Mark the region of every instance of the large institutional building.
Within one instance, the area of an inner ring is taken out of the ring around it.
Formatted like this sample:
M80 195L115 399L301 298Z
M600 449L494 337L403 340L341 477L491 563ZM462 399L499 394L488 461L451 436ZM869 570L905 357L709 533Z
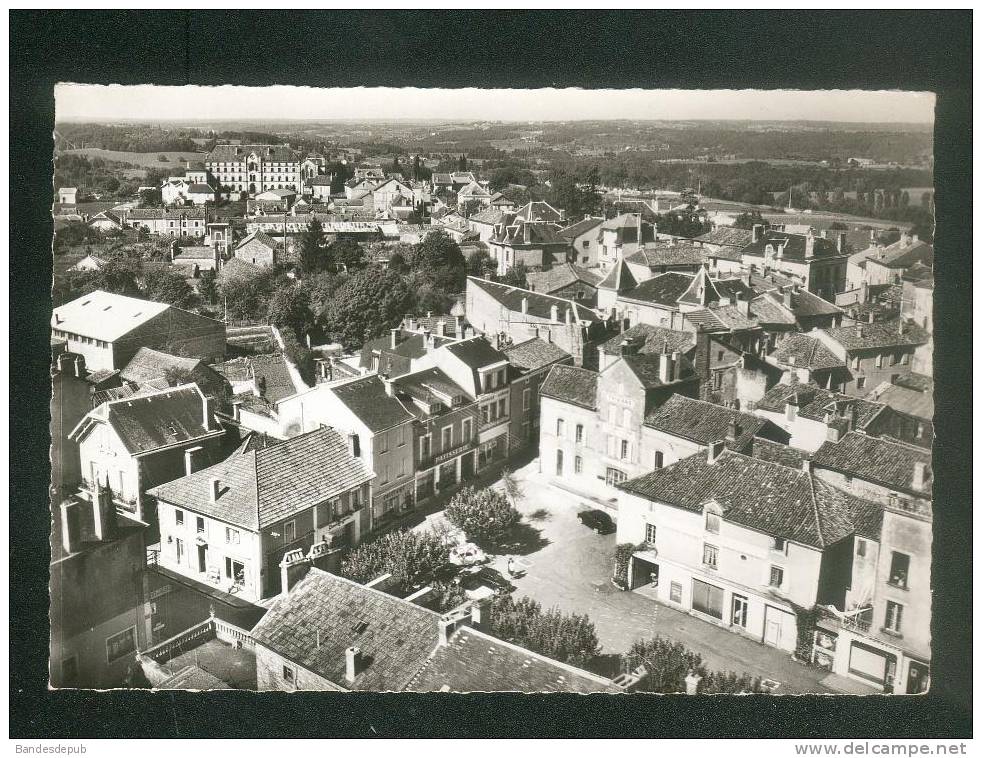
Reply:
M229 192L246 192L252 195L274 189L291 189L299 193L301 189L301 157L286 145L241 145L219 144L206 156L205 165L208 172Z

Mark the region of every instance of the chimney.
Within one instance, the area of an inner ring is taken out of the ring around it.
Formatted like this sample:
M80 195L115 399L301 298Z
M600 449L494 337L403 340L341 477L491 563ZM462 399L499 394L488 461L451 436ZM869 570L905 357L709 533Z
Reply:
M734 443L739 435L741 430L739 425L735 420L731 420L728 425L726 439L729 443Z
M415 318L413 314L407 314L405 317L404 322L408 331L412 332L416 331L416 322Z
M764 228L764 224L754 224L752 228L752 242L755 243L760 242L763 237Z
M810 258L814 257L814 253L815 239L814 234L810 228L806 236L805 245L805 257Z
M905 230L901 236L901 247L909 247L911 244L911 237L909 231Z
M57 356L56 363L58 373L65 375L75 375L74 364L74 355L67 353L62 353Z
M552 322L559 322L559 314L558 305L554 304L550 307L550 318Z
M347 443L349 455L354 458L360 458L360 442L358 434L354 433L347 433Z
M845 251L846 245L847 237L846 233L840 233L837 235L836 242L837 252L841 254Z
M215 477L209 478L209 494L210 502L214 504L219 499L221 486L220 478Z
M659 356L659 380L662 384L666 384L671 381L672 371L672 365L671 367L672 357L668 354L662 352Z
M484 599L473 602L470 608L470 621L472 627L486 632L490 628L491 622L491 617L492 605L489 599Z
M112 539L115 535L116 519L116 510L112 498L112 494L108 486L99 486L93 496L92 502L93 514L93 523L95 538L100 541Z
M383 385L387 396L394 397L395 393L394 384L391 379L387 377L382 379Z
M857 326L856 333L858 338L863 338L865 333L864 329L862 324L857 324Z
M463 315L457 315L455 318L455 335L458 339L462 339L464 330L465 319Z
M427 350L431 349L434 344L431 330L428 328L424 328L423 331L424 341L424 345Z
M860 290L860 302L864 303L868 302L869 298L868 283L864 281L861 283Z
M927 466L925 462L919 462L914 462L913 488L919 490L925 490L927 485Z
M681 355L679 351L673 351L671 354L671 364L670 368L671 372L671 380L675 381L679 379L681 371Z
M799 405L799 399L796 391L786 402L785 411L786 419L789 421L793 421L796 419Z
M750 316L750 299L741 292L737 292L735 295L736 301L736 305L739 311L744 317L749 318Z
M785 308L790 309L793 307L792 297L793 291L790 287L782 292L783 298L783 304Z
M911 244L914 245L918 243L919 241L919 235L915 234L914 233L911 237Z
M185 475L189 476L200 468L200 455L204 449L201 445L185 449L184 453L185 465Z
M565 324L573 324L572 308L567 308L565 312Z
M839 441L841 435L838 427L834 422L827 425L827 440L834 443Z
M436 329L437 336L442 337L446 337L446 321L443 319L441 319L437 322Z
M439 619L439 644L442 646L449 644L449 640L453 633L456 627L457 619L445 616L444 616Z
M287 596L292 589L299 581L305 577L310 567L310 562L305 555L303 549L298 548L290 550L284 554L283 558L280 563L281 575L281 596Z
M710 465L715 464L725 448L724 440L717 440L710 443L707 448L707 461Z
M786 242L781 240L776 246L776 257L779 259L783 258L783 252Z
M803 456L801 466L803 474L804 473L807 475L811 475L812 471L812 461L808 458Z
M521 311L524 315L528 313L528 297L523 297L521 301Z
M85 359L83 355L76 355L74 361L74 375L78 378L84 378L86 373L85 368Z
M398 345L399 328L390 328L390 349L395 350Z
M362 654L360 648L355 645L346 649L345 654L345 679L349 684L353 684L356 678L361 671L362 667Z
M212 431L215 427L214 419L215 405L213 398L205 396L203 399L202 412L202 426L207 431Z

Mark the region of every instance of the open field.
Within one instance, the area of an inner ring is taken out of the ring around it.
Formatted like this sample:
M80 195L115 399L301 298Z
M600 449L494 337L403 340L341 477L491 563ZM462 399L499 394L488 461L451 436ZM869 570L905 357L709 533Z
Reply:
M184 164L180 159L187 161L202 161L207 153L200 152L179 152L175 151L163 152L153 152L143 153L107 150L99 148L83 148L63 151L69 154L83 155L91 158L98 157L106 160L129 163L145 168L183 168ZM161 155L166 155L167 161L161 161L157 158Z

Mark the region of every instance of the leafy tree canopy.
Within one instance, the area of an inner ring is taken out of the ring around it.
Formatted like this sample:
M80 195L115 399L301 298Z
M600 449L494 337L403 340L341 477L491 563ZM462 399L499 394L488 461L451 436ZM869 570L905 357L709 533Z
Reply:
M413 588L430 579L436 570L447 563L450 544L444 536L432 532L399 531L387 533L372 541L363 543L349 552L342 563L341 574L353 580L364 583L372 580L385 573L392 574L394 581L404 590Z
M492 488L480 489L466 487L454 496L445 510L447 520L466 534L469 539L479 544L493 545L498 542L519 523L521 516L503 493Z
M543 612L541 604L527 597L515 601L509 594L495 598L492 605L490 630L493 635L558 661L581 667L585 666L600 654L601 648L594 625L587 615L563 613L555 607Z
M359 347L366 341L382 334L400 322L404 315L412 310L413 294L406 282L395 272L379 266L371 266L353 274L337 289L334 299L329 303L325 312L325 324L335 339L349 348Z

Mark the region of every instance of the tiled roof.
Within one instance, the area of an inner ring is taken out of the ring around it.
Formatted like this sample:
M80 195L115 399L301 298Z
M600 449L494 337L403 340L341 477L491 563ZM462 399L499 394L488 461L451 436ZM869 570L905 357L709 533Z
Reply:
M332 391L351 412L374 433L380 432L411 420L413 416L399 400L387 394L384 384L379 376L373 375L332 387Z
M178 369L188 372L196 371L203 363L200 359L190 358L172 355L146 347L141 347L134 356L120 372L120 376L125 380L140 383L165 376L166 372L170 369Z
M284 357L279 353L249 356L247 358L256 381L263 390L264 397L270 402L275 403L285 397L295 394L298 390L292 378Z
M677 272L669 272L643 282L633 289L625 293L622 297L627 300L677 307L678 300L689 287L693 280L693 275Z
M312 570L292 588L289 594L275 601L251 633L254 641L292 662L346 689L364 691L400 691L405 689L439 644L439 615L430 610L317 569ZM346 649L358 646L365 664L353 683L345 681Z
M188 188L188 193L195 194L197 193L215 195L215 190L207 184L201 183L193 183Z
M183 208L171 210L162 208L140 208L131 210L127 214L127 220L178 219L182 218L193 219L203 219L207 218L207 213L205 209L201 208Z
M797 384L778 384L766 393L755 405L759 409L777 413L784 413L789 402L796 400L798 404L798 415L815 421L824 421L827 415L844 417L845 413L852 416L855 428L863 429L885 408L884 404L853 397L811 384L795 383Z
M599 377L599 373L586 369L558 364L553 366L540 388L540 395L591 409L596 409L597 382Z
M806 290L796 288L791 291L791 303L790 308L797 318L813 316L841 314L843 309ZM767 296L777 299L776 293L771 293Z
M785 466L792 469L801 470L804 461L808 459L808 454L802 450L783 444L762 438L755 437L752 442L752 450L748 452L752 457Z
M240 241L235 248L237 250L243 247L250 242L255 241L272 250L279 249L280 245L264 232L258 229Z
M533 201L515 210L515 216L525 221L535 222L540 221L558 223L562 221L562 213L544 201Z
M917 263L929 266L933 265L933 246L922 241L905 243L902 239L880 250L867 251L866 259L888 268L907 268Z
M768 295L763 295L751 300L750 311L760 325L780 325L791 326L796 324L797 320L793 312L784 306L782 300Z
M706 454L694 454L672 465L621 484L617 488L651 500L699 513L705 503L714 499L722 507L724 520L815 548L825 548L855 533L878 538L882 512L877 506L837 489L801 470L725 450L710 464Z
M224 280L242 277L247 278L257 275L263 268L237 257L232 257L222 263L219 276Z
M532 652L469 627L462 627L455 632L446 645L441 645L426 662L421 670L406 687L407 691L424 692L444 691L459 692L500 692L513 691L531 693L566 692L584 693L621 691L611 681Z
M934 403L933 390L922 391L884 382L877 387L868 395L868 399L880 402L902 413L918 418L931 421L934 417Z
M567 240L560 236L552 224L542 221L528 221L518 218L513 221L504 223L500 233L492 235L491 242L512 246L567 245Z
M601 279L600 275L592 271L584 269L569 263L563 263L548 270L528 273L526 277L531 290L549 294L569 285L579 282L595 288L599 283Z
M571 357L567 352L553 343L544 341L540 338L533 338L526 341L506 348L502 351L507 357L510 364L521 371L526 372L532 371Z
M679 357L679 365L676 379L671 382L662 382L659 375L660 356L655 354L636 354L634 355L622 355L622 360L641 383L645 389L651 389L689 380L695 377L695 370L690 360L683 355Z
M577 321L597 322L601 320L596 312L572 300L561 298L486 280L475 277L468 277L468 287L475 286L485 291L506 308L515 313L522 313L522 299L528 298L528 314L547 320L551 319L551 306L558 306L559 320L564 320L566 310L571 309Z
M673 330L641 323L631 327L615 337L605 342L601 346L607 355L620 355L622 351L622 344L626 341L632 343L639 342L638 353L686 352L694 347L696 337L695 333Z
M496 349L486 340L482 337L474 337L462 341L449 343L445 349L453 355L468 367L474 370L508 360L506 354Z
M471 216L468 221L486 224L495 224L505 222L506 213L496 208L487 208L480 212Z
M212 421L212 430L206 430L203 425L204 403L198 388L193 384L180 386L157 393L113 401L107 404L108 421L119 436L129 453L136 455L150 452L159 448L213 436L217 433Z
M733 227L719 226L711 231L695 238L695 240L706 244L727 246L743 248L752 242L752 231Z
M97 290L53 309L51 324L52 328L106 341L113 342L172 307L167 304L120 295L101 290Z
M832 353L819 339L803 334L798 333L787 336L769 356L782 366L792 366L796 368L807 368L812 370L845 367L845 362Z
M406 394L411 398L427 402L439 401L448 407L453 407L453 398L461 398L466 402L474 399L466 390L457 384L443 371L439 368L434 367L403 375L392 381L397 392ZM416 406L409 406L412 411L417 411Z
M931 493L930 475L932 458L930 451L898 442L889 441L859 432L849 432L837 442L826 441L813 455L814 464L905 492L930 497ZM924 488L914 486L914 463L923 463L926 468L928 483Z
M850 326L827 328L823 330L829 337L849 351L880 348L923 345L930 340L930 335L915 323L903 323L902 332L900 319L876 322L872 324L857 324Z
M558 235L569 241L571 241L585 233L595 229L603 223L603 219L590 217L579 221L559 230Z
M660 242L647 244L627 257L629 262L641 265L647 265L651 270L663 266L698 266L707 261L709 257L708 252L705 248L682 242L664 242Z
M698 328L707 331L722 331L745 330L757 328L759 325L755 318L745 316L738 306L731 305L713 305L708 308L702 308L684 313L685 320L693 324Z
M742 452L765 426L772 426L768 422L752 414L744 413L710 403L675 394L645 419L644 425L704 445L727 438L731 423L736 425L736 439L731 442L727 440L726 446Z
M231 163L244 162L253 151L263 162L299 162L299 155L285 145L239 145L217 144L205 157L206 163Z
M333 428L323 428L265 447L259 447L234 455L220 463L151 489L148 494L171 504L255 531L279 522L370 481L374 476L362 460L351 456L346 439ZM212 503L210 489L212 479L219 479L219 497Z

